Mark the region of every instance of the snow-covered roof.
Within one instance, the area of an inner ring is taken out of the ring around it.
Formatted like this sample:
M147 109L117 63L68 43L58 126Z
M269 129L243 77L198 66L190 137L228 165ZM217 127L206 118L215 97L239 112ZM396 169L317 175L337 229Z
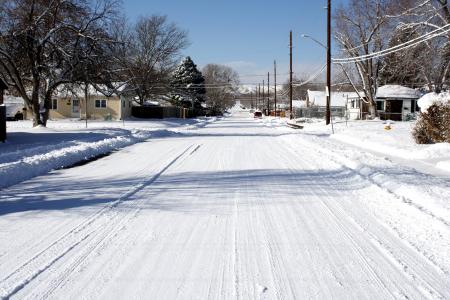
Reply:
M358 99L359 97L357 93L355 92L332 92L331 95L331 106L346 106L347 100L350 99ZM326 106L326 92L324 91L314 91L308 90L308 94L309 104L312 106Z
M440 103L445 104L449 104L450 106L450 92L444 92L439 94L435 93L430 93L426 94L418 100L418 105L421 109L422 112L426 112L431 105Z
M114 83L112 88L102 84L97 85L97 89L91 85L88 86L88 90L89 96L113 96L119 94L125 90L127 84L119 83ZM84 85L62 85L58 88L56 93L57 97L65 97L76 96L82 98L85 96Z
M24 105L24 101L22 97L17 97L9 95L5 95L4 98L4 103L7 104L17 104Z
M376 98L386 98L407 99L416 99L420 98L421 94L419 91L414 89L398 85L386 85L378 88L376 95Z
M243 84L244 85L239 85L238 90L238 92L242 95L248 95L252 93L254 94L256 91L258 87L258 86L253 85L249 85ZM271 84L270 89L271 93L274 93L275 89L276 88L272 85ZM277 94L282 92L282 87L277 87ZM264 86L264 91L267 92L267 85ZM261 94L263 90L263 86L261 86Z
M301 108L306 107L306 101L304 100L292 100L292 106L296 108Z
M160 103L158 101L152 100L147 100L144 102L144 106L160 106Z

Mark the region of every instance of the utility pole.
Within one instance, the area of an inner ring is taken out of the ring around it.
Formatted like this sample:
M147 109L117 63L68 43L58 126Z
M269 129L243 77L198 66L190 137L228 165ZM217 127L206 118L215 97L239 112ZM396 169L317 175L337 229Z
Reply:
M85 97L85 127L88 128L88 105L89 85L86 81L85 86L85 91L84 89ZM81 111L80 109L80 113L81 115Z
M292 29L290 32L290 73L289 89L289 93L290 105L289 104L290 110L290 119L293 119L293 103L292 105L293 97L293 79L292 60L292 47L293 49L292 42Z
M277 75L276 72L277 72L276 67L276 60L274 60L274 97L275 113L275 117L277 117L277 96L276 75Z
M257 97L258 97L257 92L257 88L255 85L255 110L257 110L257 100L258 102Z
M267 104L268 116L270 116L270 74L268 71L267 76L267 91L268 89L267 98Z
M254 93L250 92L250 96L251 100L250 98L251 102L251 106L250 106L252 110L253 108L253 94Z
M261 93L260 83L258 83L258 90L257 105L257 110L259 106L259 104Z
M328 0L327 13L327 93L326 114L326 125L329 125L331 121L331 113L330 109L331 97L331 0Z
M262 88L262 107L264 108L265 91L265 82L263 79Z

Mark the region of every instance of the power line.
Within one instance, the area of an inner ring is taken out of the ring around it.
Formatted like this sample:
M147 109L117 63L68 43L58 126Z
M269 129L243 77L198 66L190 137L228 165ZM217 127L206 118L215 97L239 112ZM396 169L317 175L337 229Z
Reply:
M404 50L424 42L434 38L442 35L450 31L449 24L441 27L421 36L406 42L384 50L356 57L348 58L336 59L332 59L334 63L352 63L364 61L375 58L381 57L400 51ZM442 32L435 33L439 31ZM445 30L443 29L448 28Z
M293 86L299 87L307 84L319 77L325 69L327 65L328 64L324 64L320 69L319 71L315 73L315 74L305 81L298 83L294 83Z

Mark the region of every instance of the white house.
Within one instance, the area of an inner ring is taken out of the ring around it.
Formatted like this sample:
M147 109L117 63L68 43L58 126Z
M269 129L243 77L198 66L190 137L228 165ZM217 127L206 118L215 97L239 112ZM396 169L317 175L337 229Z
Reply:
M414 89L398 85L386 85L378 88L376 95L377 110L382 120L395 120L397 121L408 120L414 116L420 110L417 104L417 100L421 97L421 93Z
M348 115L350 119L360 119L364 117L363 115L368 111L363 98L362 100L359 95L364 95L361 91L358 96L358 93L354 92L332 92L330 106L333 108L342 108L347 110ZM326 105L326 91L314 91L308 90L307 103L308 107L317 107L325 109Z

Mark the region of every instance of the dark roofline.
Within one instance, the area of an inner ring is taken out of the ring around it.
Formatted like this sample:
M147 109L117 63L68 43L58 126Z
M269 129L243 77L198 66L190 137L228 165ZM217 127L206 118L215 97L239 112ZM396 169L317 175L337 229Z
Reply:
M399 100L399 101L403 100L407 101L408 100L416 100L421 98L419 97L412 98L400 97L376 97L375 100Z

